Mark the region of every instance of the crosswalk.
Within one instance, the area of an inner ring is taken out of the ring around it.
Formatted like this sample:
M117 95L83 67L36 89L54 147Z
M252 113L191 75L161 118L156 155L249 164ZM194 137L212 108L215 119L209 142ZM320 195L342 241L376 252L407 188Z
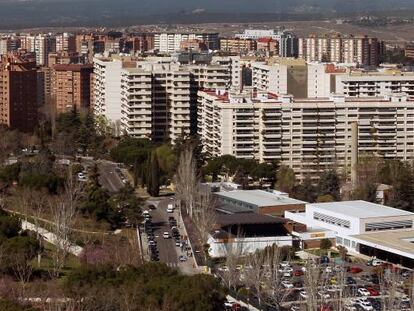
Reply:
M168 266L174 268L178 267L178 264L175 262L169 262L165 264Z

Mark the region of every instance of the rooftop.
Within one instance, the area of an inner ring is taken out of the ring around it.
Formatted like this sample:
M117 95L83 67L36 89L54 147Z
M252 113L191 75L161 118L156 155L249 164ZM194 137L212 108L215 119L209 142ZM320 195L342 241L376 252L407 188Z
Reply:
M216 193L218 196L238 201L245 202L251 205L258 207L277 206L297 204L306 204L306 202L294 199L284 196L275 194L262 190L234 190L236 191L220 192Z
M414 258L414 230L410 230L408 231L396 231L378 232L366 234L351 236L354 238L360 240L360 243L364 244L380 249L387 251L390 251L397 254Z
M341 202L319 203L311 204L308 206L316 207L328 211L353 217L362 218L390 217L403 216L413 216L414 218L414 213L378 204L368 202L360 200L356 201L345 201Z

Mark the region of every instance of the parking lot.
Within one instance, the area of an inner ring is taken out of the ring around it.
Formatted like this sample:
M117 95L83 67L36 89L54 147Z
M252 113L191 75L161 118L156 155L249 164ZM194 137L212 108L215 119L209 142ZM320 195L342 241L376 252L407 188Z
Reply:
M317 303L317 310L325 311L346 310L364 311L383 310L411 310L412 271L396 269L379 262L374 266L365 264L344 262L339 265L333 262L325 263L318 262L306 263L295 261L289 262L281 262L277 270L279 276L277 280L266 282L266 276L261 280L262 286L261 299L267 310L279 310L273 302L274 295L282 296L280 306L287 310L297 311L302 310L307 310L311 302ZM239 264L236 269L238 276L238 288L250 288L250 294L249 300L259 302L253 286L249 280L249 269L255 269L248 265ZM225 281L227 273L232 270L225 265L219 265L214 273ZM264 275L268 274L270 270L268 270ZM267 267L262 267L265 271Z

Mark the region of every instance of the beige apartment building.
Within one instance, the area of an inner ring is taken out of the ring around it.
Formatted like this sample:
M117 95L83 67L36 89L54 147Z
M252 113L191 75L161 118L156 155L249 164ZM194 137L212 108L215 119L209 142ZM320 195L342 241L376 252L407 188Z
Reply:
M275 59L271 59L266 62L253 62L251 66L252 70L252 86L260 90L264 90L278 94L291 94L298 98L303 98L307 97L307 82L308 70L306 62L302 59L284 58L277 58Z
M360 153L367 153L388 159L412 160L414 156L414 101L403 94L390 97L364 98L347 98L343 96L333 96L329 98L311 99L295 99L289 95L278 96L272 93L250 90L242 93L218 91L200 91L198 107L198 130L205 152L211 157L230 155L240 158L253 159L263 162L276 160L292 168L300 179L309 175L316 179L321 171L328 168L349 169L351 161L351 125L356 122L359 126L358 137L358 148Z

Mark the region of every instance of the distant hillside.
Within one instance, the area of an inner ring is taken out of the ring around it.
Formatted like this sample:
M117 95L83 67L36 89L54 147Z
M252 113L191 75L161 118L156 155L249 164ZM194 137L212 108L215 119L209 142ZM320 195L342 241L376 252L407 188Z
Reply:
M174 22L197 22L259 21L292 19L296 18L305 19L311 19L324 16L331 17L347 14L363 14L369 11L380 11L397 10L406 11L414 8L414 0L275 0L140 0L0 0L0 28L32 27L41 26L109 26L147 23Z

